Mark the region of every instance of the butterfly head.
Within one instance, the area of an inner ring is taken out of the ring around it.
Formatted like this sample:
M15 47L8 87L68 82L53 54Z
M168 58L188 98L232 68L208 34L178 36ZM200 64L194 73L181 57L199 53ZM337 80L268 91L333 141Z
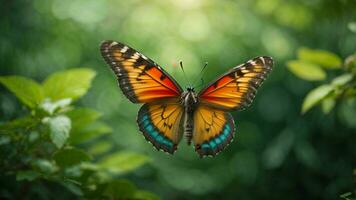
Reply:
M187 89L188 92L195 92L194 87L190 86L188 86Z

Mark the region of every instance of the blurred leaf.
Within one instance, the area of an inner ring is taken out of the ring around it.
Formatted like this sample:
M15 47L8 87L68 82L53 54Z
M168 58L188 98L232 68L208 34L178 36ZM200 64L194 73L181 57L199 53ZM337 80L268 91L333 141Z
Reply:
M82 150L75 148L68 148L66 149L62 149L56 152L53 156L53 158L60 167L66 167L76 165L82 163L80 162L90 161L92 157Z
M83 196L83 192L80 187L79 187L75 184L74 184L71 182L65 182L61 184L73 193L78 196Z
M36 82L31 79L19 76L2 76L4 77L0 77L0 82L6 87L13 93L14 93L16 97L26 105L31 108L33 108L37 105L41 103L44 97L42 86Z
M329 97L322 100L322 110L324 114L328 114L334 107L336 102L334 98Z
M41 174L35 171L29 170L25 171L18 171L16 174L16 180L19 181L27 180L28 181L32 181L36 179L41 176Z
M312 81L323 80L326 78L326 74L324 70L318 66L307 62L296 60L292 61L289 61L287 64L288 69L298 77L305 80Z
M50 135L51 141L58 147L56 148L61 148L65 143L69 137L69 135L71 127L71 123L70 119L66 116L62 115L54 117L44 119L44 122L48 124L50 129Z
M127 173L134 170L143 165L149 161L150 161L150 158L144 155L132 152L121 152L109 155L98 162L98 166L111 172L116 173Z
M41 172L46 174L50 174L54 172L55 170L56 172L56 168L54 164L48 160L44 159L35 159L37 160L32 160L32 164L34 168Z
M293 145L295 136L293 132L289 130L285 130L274 139L273 140L271 144L269 144L265 151L263 156L265 161L265 164L267 168L276 168L278 167L282 164L289 153Z
M106 141L101 141L103 142L98 142L94 144L90 147L89 152L93 155L101 154L106 152L110 150L112 147L112 143L110 143Z
M353 98L349 98L341 102L341 103L338 110L339 119L348 127L356 128L356 114L355 109L356 111L356 99L354 96Z
M134 194L133 199L142 200L160 200L160 198L155 194L148 191L141 190L137 190Z
M302 141L298 143L295 146L295 150L294 148L298 160L306 166L317 170L320 163L317 153L314 148L309 142L305 141Z
M77 108L79 109L75 109L67 113L67 115L71 120L73 125L72 126L73 130L79 129L86 126L91 123L98 119L101 115L102 114L97 111L89 108Z
M133 199L135 192L136 188L134 184L129 181L125 180L112 180L107 186L104 192L104 195L110 197L110 199Z
M3 145L9 144L11 142L11 138L8 136L0 136L0 146Z
M348 56L345 60L345 64L344 64L347 70L353 73L354 74L356 74L356 54L355 54Z
M87 90L90 88L91 82L95 75L95 73L93 70L85 68L79 68L77 69L73 69L61 72L58 72L50 76L45 80L43 84L45 93L48 98L49 96L53 102L60 99L69 98L75 100L86 94Z
M337 77L332 80L331 84L335 86L342 86L349 82L353 79L353 75L351 74L344 74L342 75Z
M86 126L79 130L73 130L71 133L70 139L70 143L74 144L78 144L93 139L102 135L110 133L113 130L108 125L102 122L94 122Z
M45 100L40 106L41 108L49 114L51 115L55 113L54 112L58 110L58 109L62 109L70 105L71 103L71 99L67 98L68 99L63 99L53 102L49 99L45 99Z
M317 50L306 48L300 48L298 51L298 57L300 60L312 63L316 65L319 65L326 68L333 69L341 68L342 62L341 58L335 54L332 53L324 50Z
M347 24L349 25L348 26L349 30L355 33L356 33L356 22L351 22Z
M24 128L25 129L30 127L36 124L36 120L30 116L26 116L24 117L15 119L15 120L5 123L0 125L0 132L12 131L20 128Z
M345 193L340 195L340 198L342 198L346 200L353 200L352 193L353 192L347 192Z
M329 94L334 90L333 86L329 85L322 85L310 91L305 98L302 107L302 113L304 113L317 104L322 100Z

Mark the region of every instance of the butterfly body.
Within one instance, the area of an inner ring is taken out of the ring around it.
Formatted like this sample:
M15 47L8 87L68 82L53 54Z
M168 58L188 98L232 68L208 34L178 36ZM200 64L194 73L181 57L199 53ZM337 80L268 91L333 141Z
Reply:
M182 95L181 99L183 99L183 104L185 112L184 113L184 117L183 130L184 128L183 134L186 137L188 145L190 145L192 140L194 124L194 113L196 108L198 104L198 97L194 90L194 88L188 86L187 91L183 92Z
M140 130L146 139L153 144L155 148L173 154L176 150L178 144L184 135L186 137L188 144L194 143L195 149L200 156L214 156L221 151L232 141L235 131L235 123L232 116L228 111L239 110L243 109L249 106L254 98L258 88L272 69L273 61L270 57L264 56L255 58L235 67L204 88L197 94L193 87L189 87L184 91L174 79L158 65L153 61L125 44L113 41L104 41L101 45L101 53L105 60L116 74L120 88L125 95L131 102L144 104L138 112L137 121Z

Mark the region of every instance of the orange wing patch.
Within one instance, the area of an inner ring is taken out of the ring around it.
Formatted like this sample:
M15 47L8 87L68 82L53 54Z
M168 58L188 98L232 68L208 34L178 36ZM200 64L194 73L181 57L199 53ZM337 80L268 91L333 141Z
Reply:
M272 58L264 56L253 59L241 65L234 68L230 71L219 78L212 84L207 87L200 92L199 95L202 102L215 107L226 110L238 109L242 109L248 107L252 102L256 94L257 90L262 83L266 78L269 72L272 70L273 62Z
M146 139L152 143L158 150L162 149L164 151L173 154L176 149L178 144L182 137L182 133L180 129L180 125L183 113L183 109L181 105L173 101L169 102L161 104L144 104L141 108L138 115L137 121L141 131L144 135Z
M235 129L234 120L230 114L221 110L211 108L207 106L201 105L196 109L194 116L194 124L193 141L195 145L196 150L200 156L204 156L209 155L214 156L221 151L232 141Z
M154 101L162 98L179 97L182 91L181 87L177 83L174 79L167 74L163 69L154 62L145 56L130 47L120 43L112 41L104 41L101 45L101 53L107 63L109 64L116 75L121 89L127 98L134 103L145 103Z

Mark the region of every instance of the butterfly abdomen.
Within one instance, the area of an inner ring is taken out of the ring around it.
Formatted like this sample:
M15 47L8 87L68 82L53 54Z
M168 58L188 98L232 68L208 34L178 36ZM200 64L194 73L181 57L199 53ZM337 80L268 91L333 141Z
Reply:
M184 130L184 134L186 138L188 146L189 145L191 144L191 142L193 135L193 127L194 129L193 125L194 121L193 123L193 117L190 115L186 115L187 120L185 124Z
M182 94L182 97L185 110L184 123L183 125L184 129L184 135L186 138L188 145L190 145L193 136L194 124L194 117L193 119L195 109L198 103L196 93L195 95L194 89L191 89L186 92Z

